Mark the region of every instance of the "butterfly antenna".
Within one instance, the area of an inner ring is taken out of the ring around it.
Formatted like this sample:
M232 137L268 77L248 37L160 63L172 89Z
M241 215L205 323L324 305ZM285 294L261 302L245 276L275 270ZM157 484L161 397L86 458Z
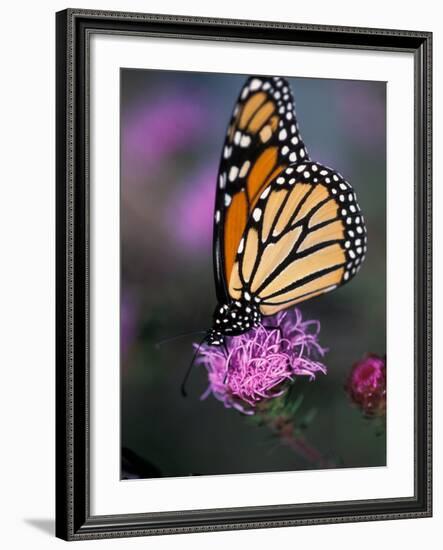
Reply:
M186 386L188 380L190 375L196 359L200 350L200 349L206 338L206 334L200 342L194 354L191 362L186 372L181 385L181 393L183 397L187 397Z
M163 345L170 342L175 340L186 336L198 334L202 334L208 332L205 330L195 330L197 331L193 331L179 334L159 341L155 343L155 348L158 349Z

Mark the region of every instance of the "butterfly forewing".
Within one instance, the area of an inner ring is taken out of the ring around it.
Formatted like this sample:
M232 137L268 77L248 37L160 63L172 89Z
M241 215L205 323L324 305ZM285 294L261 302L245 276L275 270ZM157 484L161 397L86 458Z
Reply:
M259 300L261 313L265 315L271 315L290 306L333 289L351 279L359 269L366 251L366 228L353 189L338 173L317 163L308 161L288 166L266 185L254 204L240 240L230 278L228 291L231 299L239 299L241 293L247 292Z
M225 301L232 294L227 287L231 278L235 276L234 270L240 243L247 229L248 222L264 190L281 175L290 164L309 159L298 130L291 90L286 80L279 77L264 77L256 76L248 79L241 91L229 124L223 148L217 184L214 233L214 267L218 300ZM250 252L247 258L251 258L254 245L252 236L248 245ZM245 274L249 268L245 265Z

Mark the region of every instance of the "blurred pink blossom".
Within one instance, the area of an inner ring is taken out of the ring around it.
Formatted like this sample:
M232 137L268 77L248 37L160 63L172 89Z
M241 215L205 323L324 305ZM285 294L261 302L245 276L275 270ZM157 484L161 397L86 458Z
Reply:
M210 250L210 245L212 241L213 231L213 216L215 197L217 170L216 163L205 166L197 172L178 194L176 199L176 203L173 208L174 213L175 230L174 235L180 245L184 245L188 251L198 251L206 248Z
M386 360L374 354L368 354L364 359L354 364L352 368L346 384L346 389L351 399L362 411L368 417L385 415L386 409Z
M207 121L207 110L203 105L200 96L189 94L166 95L134 106L122 116L122 167L125 174L129 171L138 174L163 162L166 157L185 149L197 139L201 138L206 127Z

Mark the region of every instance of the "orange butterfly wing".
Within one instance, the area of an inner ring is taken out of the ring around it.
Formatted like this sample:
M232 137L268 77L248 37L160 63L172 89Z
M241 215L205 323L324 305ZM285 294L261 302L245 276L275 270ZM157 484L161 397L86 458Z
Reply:
M247 293L260 304L260 310L263 315L271 315L298 303L333 289L348 281L357 273L365 256L367 243L365 223L352 187L336 172L315 162L309 161L289 166L263 190L248 220L238 248L228 287L229 296L236 301Z
M214 268L218 300L225 301L229 296L229 283L235 263L239 245L252 212L263 190L290 164L308 159L307 152L299 133L295 117L294 103L291 90L286 80L279 77L262 77L256 76L248 79L241 91L229 125L222 152L217 184L214 231Z

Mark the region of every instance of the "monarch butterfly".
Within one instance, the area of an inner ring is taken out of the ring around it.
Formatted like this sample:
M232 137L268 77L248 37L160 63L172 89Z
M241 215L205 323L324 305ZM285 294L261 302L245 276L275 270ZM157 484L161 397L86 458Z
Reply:
M242 89L232 115L223 147L218 176L214 218L213 256L216 291L218 303L213 316L213 326L204 338L209 345L224 345L224 337L239 335L259 325L262 318L334 289L347 282L357 273L365 256L367 243L366 229L354 190L338 172L310 159L299 132L292 92L285 78L253 76L248 79Z

